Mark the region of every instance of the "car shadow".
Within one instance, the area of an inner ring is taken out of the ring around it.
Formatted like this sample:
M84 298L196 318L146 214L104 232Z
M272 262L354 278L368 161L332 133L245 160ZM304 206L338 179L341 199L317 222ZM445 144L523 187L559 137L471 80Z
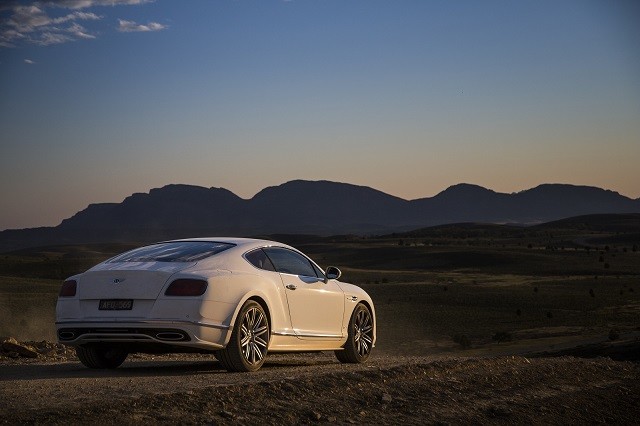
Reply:
M17 364L0 366L0 381L41 380L67 378L141 377L163 377L209 374L213 375L220 374L247 374L227 372L217 360L213 359L209 360L188 361L180 360L133 360L127 361L120 367L116 369L88 369L79 362L69 362L54 364ZM337 362L327 359L310 359L306 361L302 359L285 360L268 358L258 373L286 368L293 369L322 365L333 364Z

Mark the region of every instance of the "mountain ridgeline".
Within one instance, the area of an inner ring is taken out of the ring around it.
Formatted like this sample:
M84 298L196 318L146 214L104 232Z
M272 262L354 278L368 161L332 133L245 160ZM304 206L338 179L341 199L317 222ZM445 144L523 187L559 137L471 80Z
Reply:
M55 227L0 231L0 251L40 245L87 242L152 241L172 238L217 235L319 234L379 234L450 223L471 222L533 224L582 215L610 213L640 213L640 199L633 200L615 192L594 187L559 184L546 184L521 192L509 194L496 192L476 185L460 184L451 187L433 197L408 201L368 187L335 182L297 180L264 189L247 201L223 188L209 188L187 185L169 185L143 193L133 194L120 203L92 204Z

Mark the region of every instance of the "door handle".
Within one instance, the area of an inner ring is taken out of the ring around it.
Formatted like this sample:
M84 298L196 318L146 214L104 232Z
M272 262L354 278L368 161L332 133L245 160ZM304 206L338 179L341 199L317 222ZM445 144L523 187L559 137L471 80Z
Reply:
M290 284L286 285L286 288L291 290L295 290L297 287L297 286L293 284Z

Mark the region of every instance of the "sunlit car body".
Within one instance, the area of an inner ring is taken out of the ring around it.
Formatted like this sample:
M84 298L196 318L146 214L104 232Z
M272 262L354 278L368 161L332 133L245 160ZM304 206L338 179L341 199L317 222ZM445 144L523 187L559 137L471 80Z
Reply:
M68 278L62 286L56 309L56 325L59 342L75 347L81 361L90 368L116 368L131 352L213 352L226 369L234 371L254 371L261 367L267 352L315 351L332 350L341 362L363 362L368 358L376 338L374 305L367 293L355 285L339 282L340 272L335 266L323 271L311 260L293 247L272 241L236 238L204 238L164 242L136 249L107 260L80 274Z

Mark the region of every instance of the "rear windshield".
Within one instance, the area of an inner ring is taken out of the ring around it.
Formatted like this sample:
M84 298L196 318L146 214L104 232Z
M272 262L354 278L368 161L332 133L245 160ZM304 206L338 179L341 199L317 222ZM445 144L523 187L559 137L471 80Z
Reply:
M216 242L187 241L181 242L169 242L156 244L135 249L117 256L109 260L109 263L126 262L194 262L214 255L234 246L233 244Z

